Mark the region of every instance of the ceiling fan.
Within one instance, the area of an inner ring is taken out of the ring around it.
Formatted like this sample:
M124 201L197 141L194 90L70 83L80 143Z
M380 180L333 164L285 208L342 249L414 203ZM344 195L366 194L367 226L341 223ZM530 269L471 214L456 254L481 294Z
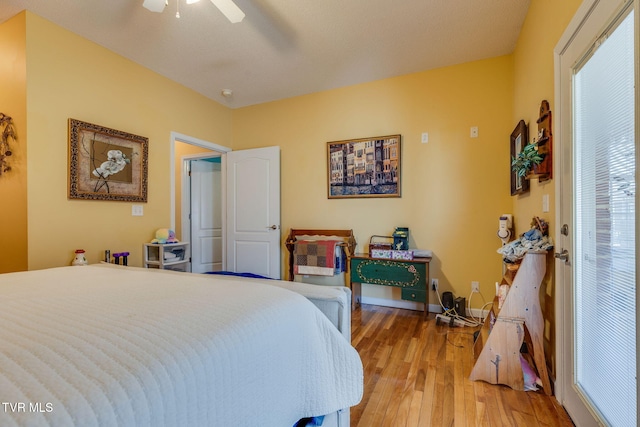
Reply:
M231 0L210 0L227 18L232 23L237 23L242 21L245 16L244 12ZM153 12L162 12L168 3L168 0L144 0L143 7ZM200 0L186 0L186 4L192 4L197 2Z

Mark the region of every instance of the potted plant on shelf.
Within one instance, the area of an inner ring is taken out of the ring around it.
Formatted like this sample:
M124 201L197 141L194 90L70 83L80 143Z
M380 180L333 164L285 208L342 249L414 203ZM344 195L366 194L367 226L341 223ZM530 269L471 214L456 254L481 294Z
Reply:
M521 152L516 156L512 158L511 166L513 171L520 177L527 177L534 166L539 165L544 160L545 154L539 153L537 144L535 141L524 146Z

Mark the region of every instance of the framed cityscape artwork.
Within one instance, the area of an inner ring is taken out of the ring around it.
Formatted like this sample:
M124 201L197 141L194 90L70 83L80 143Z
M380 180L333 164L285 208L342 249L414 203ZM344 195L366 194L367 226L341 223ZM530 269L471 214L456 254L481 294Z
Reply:
M401 134L339 141L327 142L328 186L328 199L375 197L401 197Z

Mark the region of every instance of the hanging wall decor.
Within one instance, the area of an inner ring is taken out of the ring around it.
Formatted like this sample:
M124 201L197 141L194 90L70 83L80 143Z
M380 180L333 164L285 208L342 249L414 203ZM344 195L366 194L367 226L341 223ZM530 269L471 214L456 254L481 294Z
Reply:
M12 155L10 144L16 141L16 131L11 117L0 112L0 176L4 173L10 171L11 167L8 161L8 157Z
M69 118L69 199L79 199L142 202L147 202L147 178L148 138Z
M529 183L525 176L529 168L521 164L518 159L523 158L524 149L527 145L528 137L528 127L524 120L520 120L510 137L511 180L511 196L525 193L529 191Z
M538 153L544 158L540 164L534 166L533 170L534 174L538 176L539 182L546 181L552 179L553 166L552 153L552 116L549 103L547 100L542 100L539 111L539 117L537 121L538 126L537 145Z
M328 187L328 199L366 197L400 197L401 161L401 135L394 135L364 138L330 142L327 143Z

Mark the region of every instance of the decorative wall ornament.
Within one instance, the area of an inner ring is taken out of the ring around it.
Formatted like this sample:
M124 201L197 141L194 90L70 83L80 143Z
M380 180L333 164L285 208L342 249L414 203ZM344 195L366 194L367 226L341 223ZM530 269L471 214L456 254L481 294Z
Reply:
M11 171L11 167L8 162L7 158L11 156L12 152L10 146L10 142L12 143L16 141L17 137L12 118L0 112L0 177L3 173Z
M148 138L69 118L69 199L103 200L137 202L147 202L147 182Z
M552 155L552 114L550 110L550 106L548 100L542 100L539 111L539 117L537 121L538 126L537 145L538 152L543 158L539 164L534 165L533 171L535 175L537 175L540 182L546 181L552 179L553 166Z

